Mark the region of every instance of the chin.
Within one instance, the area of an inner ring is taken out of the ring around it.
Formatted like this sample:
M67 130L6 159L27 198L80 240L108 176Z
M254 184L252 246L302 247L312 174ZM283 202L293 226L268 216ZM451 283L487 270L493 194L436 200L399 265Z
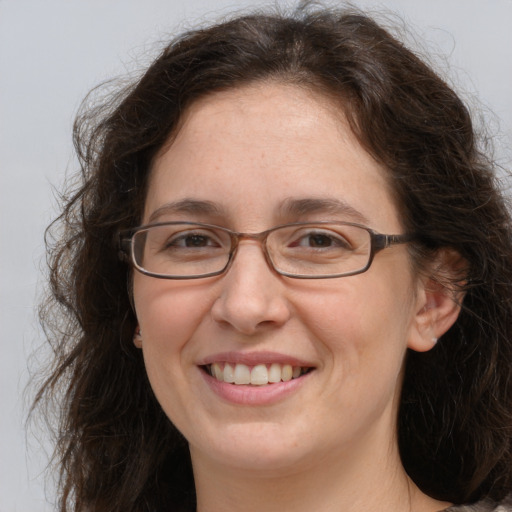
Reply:
M205 456L225 466L244 471L256 472L263 471L267 477L274 473L290 472L291 467L296 471L303 464L311 460L311 454L300 440L308 437L286 429L282 424L257 422L249 423L229 424L222 434L217 434L215 439L208 443L204 436L199 444L190 442L192 458Z

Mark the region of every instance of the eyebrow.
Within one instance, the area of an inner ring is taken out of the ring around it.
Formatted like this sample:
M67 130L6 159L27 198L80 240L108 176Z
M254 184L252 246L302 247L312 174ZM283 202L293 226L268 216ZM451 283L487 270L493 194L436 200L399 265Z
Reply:
M204 200L199 200L188 198L184 199L164 204L151 213L148 222L153 222L163 216L181 213L193 214L193 215L216 216L221 216L226 212L215 202Z
M309 198L295 199L291 198L285 200L281 208L283 215L295 218L316 213L326 214L339 216L348 219L364 224L368 224L369 220L366 216L343 200L332 198Z
M333 215L365 224L369 222L366 216L344 201L339 199L331 198L288 198L283 203L279 209L281 215L286 218L296 219L302 217L313 214L322 214ZM166 215L187 214L205 216L226 216L226 212L219 204L212 201L187 198L167 203L156 209L149 217L148 222L151 223Z

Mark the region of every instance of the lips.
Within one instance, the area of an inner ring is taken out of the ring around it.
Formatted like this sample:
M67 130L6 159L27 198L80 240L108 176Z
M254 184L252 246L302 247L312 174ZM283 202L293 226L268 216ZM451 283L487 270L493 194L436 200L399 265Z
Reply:
M272 352L240 352L236 351L213 354L198 362L198 366L202 369L205 374L212 378L212 381L222 385L229 384L234 388L243 386L247 388L254 387L273 387L277 384L290 383L310 373L315 369L315 365L308 361L284 354Z
M200 360L196 363L207 387L225 402L236 405L249 406L269 406L276 404L298 392L310 379L311 374L316 370L316 365L309 361L285 354L272 352L244 352L235 351L212 354Z
M214 362L203 367L207 373L218 381L238 385L242 385L263 386L285 382L298 378L312 370L311 367L286 363L283 364L275 362L265 364L261 363L253 365L240 363Z

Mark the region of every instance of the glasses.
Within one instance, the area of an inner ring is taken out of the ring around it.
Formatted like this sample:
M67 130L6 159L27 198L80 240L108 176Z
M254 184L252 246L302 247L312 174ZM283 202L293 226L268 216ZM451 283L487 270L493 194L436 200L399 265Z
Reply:
M253 240L260 243L268 265L279 274L292 278L307 279L318 279L342 277L363 273L369 268L376 253L390 246L410 242L411 236L406 234L396 235L380 234L365 226L353 223L321 221L312 223L300 222L277 226L260 233L240 233L215 225L187 222L171 222L151 224L120 232L119 237L120 258L132 264L139 272L152 277L167 279L189 279L204 278L219 275L227 271L234 259L241 240Z

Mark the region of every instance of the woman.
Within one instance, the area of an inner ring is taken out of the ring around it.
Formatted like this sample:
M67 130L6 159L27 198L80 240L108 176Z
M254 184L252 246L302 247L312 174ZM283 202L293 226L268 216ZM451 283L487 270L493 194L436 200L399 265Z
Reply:
M506 510L512 480L511 447L512 358L511 317L512 250L509 212L498 189L491 161L480 152L467 110L455 93L409 50L363 14L303 8L289 16L261 15L242 17L179 37L164 50L139 81L101 109L83 113L74 131L84 179L65 205L55 243L50 247L52 296L41 314L50 339L56 344L56 364L37 401L64 398L57 451L61 465L61 510L104 511L223 510L411 511L468 510L463 504L478 503L473 510Z

